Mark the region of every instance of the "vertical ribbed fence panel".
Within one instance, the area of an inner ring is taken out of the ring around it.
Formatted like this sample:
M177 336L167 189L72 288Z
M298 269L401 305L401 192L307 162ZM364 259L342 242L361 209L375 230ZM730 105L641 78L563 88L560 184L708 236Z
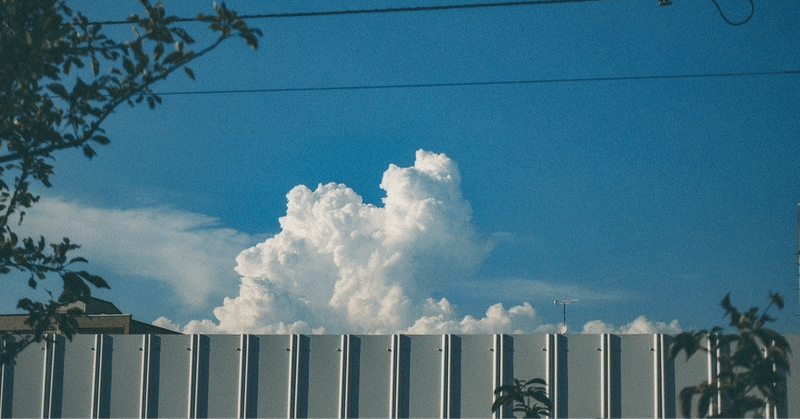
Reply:
M256 407L254 417L285 418L289 417L290 379L292 368L292 342L297 337L292 335L270 335L268 336L258 336L258 351L255 368L257 372L255 380L251 381L250 387L256 386Z
M618 354L619 366L619 376L613 378L618 382L620 390L618 399L620 404L619 417L656 417L657 407L656 392L654 388L656 381L654 374L654 366L657 361L653 335L625 335L619 337L619 349L614 348Z
M77 335L67 344L63 345L63 374L53 379L51 401L51 415L57 417L97 417L95 383L101 367L100 361L104 347L98 345L102 335ZM58 344L55 350L61 350Z
M454 347L453 364L457 367L452 379L457 385L452 386L453 390L450 399L457 399L460 405L452 402L451 417L488 417L492 414L490 410L493 399L494 351L493 353L494 335L465 335L460 337L459 347Z
M110 351L105 356L107 363L103 371L102 384L100 389L102 404L100 417L125 418L140 417L142 400L146 387L145 383L146 375L143 367L145 347L145 340L143 335L106 335L104 337Z
M411 336L408 351L409 372L407 377L408 383L408 398L400 399L399 403L407 403L407 408L401 408L400 411L407 410L409 417L441 417L442 397L443 345L443 336L439 335Z
M358 369L356 373L351 370L351 374L357 374L357 398L350 401L352 416L367 417L388 417L392 415L392 377L393 357L392 346L393 336L362 336L358 338L359 344L359 351L351 352Z
M151 401L151 410L158 417L190 417L190 387L192 383L191 377L193 373L193 352L198 349L192 344L197 336L160 335L160 348L151 355L155 357L151 378L156 394Z
M566 412L560 412L559 417L603 417L605 386L603 371L603 335L570 335L566 341L567 377L566 389L567 407Z
M242 363L242 357L246 355L247 348L242 345L243 336L238 335L210 335L208 347L200 349L208 352L207 384L198 386L206 391L206 396L207 403L202 404L206 411L198 412L197 417L238 417L241 411L240 402L240 385L243 378Z
M682 417L680 401L680 391L687 386L693 386L705 381L709 381L716 371L716 355L699 351L687 360L684 352L682 352L673 360L674 376L673 389L674 398L672 402L675 407L676 417ZM696 416L696 409L693 409L692 416ZM707 346L707 341L703 346Z
M0 412L1 417L485 417L490 417L495 387L516 379L544 378L554 405L553 417L674 417L680 415L679 396L681 388L696 385L716 374L719 354L700 352L687 361L683 353L674 361L666 356L672 337L664 335L447 335L362 336L346 335L137 335L78 335L70 342L60 336L48 343L31 345L17 357L15 364L0 367ZM800 417L800 374L787 375L788 401L767 410L770 417ZM800 335L787 335L792 348L800 352ZM508 409L497 416L512 416Z
M306 365L302 365L303 376L300 381L301 391L298 392L298 404L305 405L307 410L298 409L297 417L338 417L340 412L340 399L342 379L342 366L343 358L342 337L337 335L315 335L308 338L307 345L300 349L308 355L301 358Z
M517 379L526 381L535 378L540 378L546 381L548 388L548 394L553 394L552 389L556 383L556 364L548 359L555 348L551 349L548 340L552 338L556 335L513 335L514 344L513 359L513 377ZM551 402L555 400L551 396ZM493 396L491 402L495 401ZM485 410L485 401L483 404Z

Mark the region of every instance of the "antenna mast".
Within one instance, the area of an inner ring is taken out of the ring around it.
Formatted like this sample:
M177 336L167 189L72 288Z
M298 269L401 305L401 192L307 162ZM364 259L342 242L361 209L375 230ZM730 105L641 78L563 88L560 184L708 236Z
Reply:
M578 299L562 300L558 300L554 299L553 301L553 305L562 304L563 308L563 324L566 329L566 305L572 302L580 301ZM799 208L800 210L800 205Z

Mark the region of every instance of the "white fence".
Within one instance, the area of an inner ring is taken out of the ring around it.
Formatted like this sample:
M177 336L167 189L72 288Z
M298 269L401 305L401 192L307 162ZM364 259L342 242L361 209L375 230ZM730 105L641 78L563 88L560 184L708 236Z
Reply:
M28 347L13 364L0 369L0 417L490 417L494 388L515 378L544 378L548 383L556 417L674 417L680 414L677 397L683 387L700 383L716 371L716 359L700 352L687 362L683 355L671 362L665 355L672 337L665 335L573 335L96 335L78 335L70 342L61 337L54 343ZM800 417L800 378L788 376L789 400L782 406L775 406L770 413L781 417ZM791 346L800 352L800 335L788 335Z

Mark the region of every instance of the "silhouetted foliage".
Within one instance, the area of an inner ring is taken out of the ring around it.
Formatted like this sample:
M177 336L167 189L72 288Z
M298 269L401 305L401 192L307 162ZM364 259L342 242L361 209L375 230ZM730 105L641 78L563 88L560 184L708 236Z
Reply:
M699 395L696 412L698 417L742 417L755 415L763 417L767 404L778 407L786 398L786 385L785 374L789 373L789 356L792 350L786 339L780 334L764 326L775 319L769 316L768 311L773 305L781 310L785 304L778 294L769 293L770 303L762 312L755 307L741 313L730 303L730 293L722 299L721 305L730 321L729 325L735 328L736 332L725 334L723 327L716 326L710 330L682 333L676 336L669 350L669 359L674 359L681 351L685 351L687 360L698 351L717 353L720 366L719 372L712 380L684 388L680 394L681 410L684 417L690 417L694 398Z
M512 413L522 413L524 418L537 418L551 416L552 404L546 390L546 383L543 379L535 378L527 381L515 379L513 384L506 384L499 387L494 391L496 398L492 406L492 412L496 412L503 406L512 407Z
M206 23L217 38L197 51L188 48L196 42L179 24L182 20L166 14L161 4L152 5L148 0L139 0L145 11L144 16L132 15L127 18L133 29L133 40L117 41L104 34L102 24L90 22L86 16L69 8L65 0L3 0L0 4L0 139L0 275L18 271L28 277L28 285L33 289L50 274L59 276L63 284L60 294L46 302L36 302L26 298L19 301L18 307L28 312L31 333L11 339L2 335L0 363L10 362L25 346L45 338L44 332L56 324L60 332L71 338L76 328L74 314L62 313L58 308L91 294L91 287L108 288L107 282L101 277L73 268L75 264L87 262L84 258L67 256L79 246L65 238L59 243L49 243L43 238L18 237L13 228L22 223L26 210L40 199L28 189L33 181L50 188L50 177L53 173L54 151L78 148L88 159L97 155L94 147L110 143L102 127L105 120L123 104L133 106L143 103L154 109L163 100L150 88L180 68L193 80L194 72L185 65L206 54L234 35L241 37L249 47L256 49L261 31L250 27L223 3L215 6L213 15L200 14L194 20Z

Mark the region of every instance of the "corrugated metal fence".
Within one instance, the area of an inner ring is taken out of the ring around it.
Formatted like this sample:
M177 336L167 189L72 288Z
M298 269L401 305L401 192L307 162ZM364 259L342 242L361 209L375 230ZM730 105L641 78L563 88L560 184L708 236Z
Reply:
M687 362L683 356L671 362L665 355L672 337L665 335L573 335L88 335L78 335L70 343L64 339L26 349L12 366L2 367L0 381L0 417L490 417L494 388L515 378L545 378L558 417L674 417L680 413L676 399L681 388L706 380L715 371L716 361L711 355L697 354ZM772 409L770 414L785 417L800 417L800 379L789 376L789 401ZM788 335L791 345L800 351L800 335Z

